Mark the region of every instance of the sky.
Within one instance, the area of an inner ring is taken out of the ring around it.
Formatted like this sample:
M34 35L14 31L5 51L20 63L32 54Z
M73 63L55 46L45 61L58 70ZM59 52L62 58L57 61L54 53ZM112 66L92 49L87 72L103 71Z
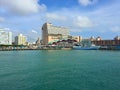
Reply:
M0 0L0 28L4 28L9 31L13 32L13 36L15 36L19 34L20 33L22 33L27 36L28 40L31 41L35 41L39 36L41 39L41 28L44 23L47 22L51 23L56 26L61 26L69 28L70 32L71 35L76 36L81 36L84 38L88 38L92 36L96 37L100 36L103 39L112 39L116 36L120 36L120 8L119 3L120 5L120 0Z

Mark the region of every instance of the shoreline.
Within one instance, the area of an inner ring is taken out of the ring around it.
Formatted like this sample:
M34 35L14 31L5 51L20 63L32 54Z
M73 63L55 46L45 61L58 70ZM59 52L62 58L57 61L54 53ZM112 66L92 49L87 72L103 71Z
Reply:
M29 50L75 50L71 48L57 48L57 49L49 48L49 49L42 49L40 48L40 49L2 49L2 50L0 50L0 51L29 51ZM117 49L97 49L99 50L102 51L102 50L105 50L105 51L120 51L120 50ZM89 51L89 50L85 50L85 51ZM78 50L77 51L78 51ZM90 51L91 51L91 50Z

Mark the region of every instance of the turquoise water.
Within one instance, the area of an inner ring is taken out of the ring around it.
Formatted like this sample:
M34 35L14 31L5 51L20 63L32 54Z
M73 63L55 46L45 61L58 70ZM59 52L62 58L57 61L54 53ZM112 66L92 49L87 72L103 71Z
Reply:
M98 51L92 51L68 50L46 50L42 51L0 51L0 90L120 90L120 51L102 51L96 50Z

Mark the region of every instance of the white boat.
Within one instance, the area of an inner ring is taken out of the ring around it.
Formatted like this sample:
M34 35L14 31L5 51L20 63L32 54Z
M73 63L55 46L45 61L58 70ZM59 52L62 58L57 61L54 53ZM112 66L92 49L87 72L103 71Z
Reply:
M100 46L96 46L93 44L90 46L83 46L79 45L77 46L73 46L73 49L76 50L97 50L101 47Z

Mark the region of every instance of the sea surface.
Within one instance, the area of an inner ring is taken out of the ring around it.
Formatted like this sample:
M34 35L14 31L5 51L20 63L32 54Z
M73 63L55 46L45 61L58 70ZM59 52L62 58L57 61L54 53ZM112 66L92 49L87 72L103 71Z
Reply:
M0 90L120 90L120 51L107 51L101 50L103 51L95 50L97 51L92 50L88 51L76 50L39 50L37 51L0 51Z

